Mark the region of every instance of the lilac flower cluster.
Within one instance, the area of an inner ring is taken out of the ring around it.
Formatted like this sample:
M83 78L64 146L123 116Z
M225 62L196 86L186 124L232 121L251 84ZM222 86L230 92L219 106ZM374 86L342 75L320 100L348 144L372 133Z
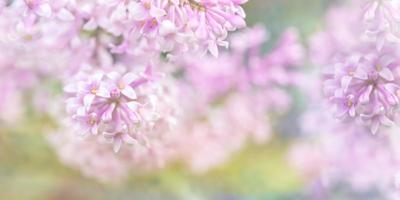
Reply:
M50 140L63 162L82 171L85 175L105 181L119 181L129 174L156 170L176 162L182 163L195 173L203 173L227 161L232 154L243 148L248 140L261 145L269 140L273 126L271 118L276 114L282 114L290 108L290 97L287 88L296 85L301 76L296 68L304 59L304 51L298 41L298 34L293 28L286 31L271 52L263 54L260 50L268 35L263 27L260 26L235 34L231 41L234 47L231 51L225 51L217 58L213 56L195 57L191 56L185 57L174 64L167 64L161 61L155 61L150 65L144 64L138 59L127 59L133 66L127 66L125 61L110 68L95 68L91 66L81 67L82 71L70 79L64 89L67 93L67 110L71 118L71 127L51 136ZM116 151L109 164L103 163L109 155L110 149ZM180 78L167 77L169 73L180 72L185 74ZM164 74L157 74L154 70L163 65ZM71 132L83 136L84 140L69 136ZM280 72L280 77L272 76L273 72ZM80 156L76 151L85 152L85 156ZM108 150L106 158L101 155Z
M399 48L395 45L390 43L384 42L383 34L395 34L393 27L396 26L395 21L396 16L391 14L396 7L391 1L372 1L367 3L364 10L358 8L360 3L355 3L354 8L350 7L333 10L327 20L329 28L324 32L320 33L313 39L312 44L316 57L314 60L317 64L327 66L323 69L325 82L324 85L324 91L327 98L331 103L336 116L337 117L344 120L353 120L357 122L362 123L369 127L372 133L376 133L382 125L391 126L396 123L399 99L399 86L398 64ZM357 17L361 15L365 17L365 22L368 26L363 29L356 25L362 18ZM354 12L348 16L348 23L340 23L341 18L339 15L350 12ZM322 53L315 51L322 45L328 45L328 48ZM375 33L377 37L363 37L364 33L370 36Z
M44 28L48 28L55 23L62 24L64 29L57 31L62 33L58 39L65 41L80 35L85 32L93 32L104 31L120 39L113 44L112 51L120 53L125 52L153 51L158 52L169 52L174 54L191 51L202 53L208 51L217 57L218 53L218 46L228 46L226 40L228 32L245 27L245 14L241 6L248 0L130 0L123 0L93 1L89 0L77 1L62 0L58 1L36 0L16 0L8 7L19 11L21 17L17 26L24 30L37 29L38 25ZM46 30L39 28L38 33Z
M160 118L164 115L169 114L160 109L163 104L167 103L164 96L158 96L159 85L149 83L156 79L151 72L151 67L149 66L142 72L131 72L123 73L115 71L105 72L101 70L97 70L88 74L86 73L78 74L77 79L65 87L65 91L70 94L71 97L67 99L67 111L72 114L72 118L78 125L77 133L81 135L100 135L107 141L113 144L114 151L118 152L123 144L140 144L147 145L149 139L146 132L150 128L155 125Z

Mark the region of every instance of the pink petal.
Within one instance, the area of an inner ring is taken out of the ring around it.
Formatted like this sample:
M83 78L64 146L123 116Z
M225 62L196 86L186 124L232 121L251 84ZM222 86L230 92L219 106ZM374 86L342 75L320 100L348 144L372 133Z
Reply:
M348 76L344 76L341 80L341 87L343 88L344 92L346 92L351 82L352 78L353 77Z
M363 103L368 103L370 98L371 93L373 88L373 86L369 85L367 89L364 91L360 97L360 102Z

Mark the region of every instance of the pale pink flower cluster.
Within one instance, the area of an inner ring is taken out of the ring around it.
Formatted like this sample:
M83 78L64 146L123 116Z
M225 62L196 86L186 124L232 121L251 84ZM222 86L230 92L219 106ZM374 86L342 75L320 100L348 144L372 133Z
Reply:
M36 31L40 35L53 25L57 24L61 25L56 33L62 33L56 37L61 42L65 42L86 32L90 33L103 31L120 38L110 46L113 52L120 53L124 52L133 53L154 51L171 53L176 54L191 51L204 53L208 51L217 56L219 46L228 47L226 40L228 32L247 26L244 20L245 14L241 6L248 0L129 0L82 0L78 1L62 0L58 1L40 0L15 0L8 7L18 11L20 18L18 25L20 29Z
M349 190L358 193L366 193L370 191L375 191L389 199L397 192L395 175L398 174L398 170L400 166L400 153L398 143L399 139L396 132L399 128L393 128L388 134L392 136L368 134L368 130L350 123L345 124L335 121L328 115L324 114L324 106L306 112L303 118L303 124L318 124L318 126L323 128L304 129L306 136L300 141L292 146L288 158L290 163L302 176L310 185L318 182L322 184L320 190L327 194L337 186L344 184L350 186ZM318 191L310 191L312 196L317 195Z
M143 145L148 146L149 141L148 132L163 116L170 117L168 112L162 109L164 104L168 103L166 94L161 95L158 90L162 90L161 85L151 83L156 80L152 72L151 66L147 66L144 71L138 72L122 72L114 71L117 67L108 73L102 70L95 70L78 74L76 80L72 80L72 83L66 86L65 90L71 97L67 99L67 111L72 114L72 119L79 125L75 132L80 135L98 135L108 142L113 144L113 148L115 152L119 151L122 145L127 144ZM167 107L173 105L165 105Z
M228 93L237 90L252 96L261 101L270 108L278 108L275 110L284 111L290 106L290 98L286 88L297 85L301 79L301 74L296 68L304 61L304 50L298 40L298 32L294 29L289 29L284 32L273 49L269 53L263 54L261 50L262 45L267 41L268 35L265 29L261 26L257 26L251 29L246 30L232 36L232 49L229 53L224 52L217 58L209 56L202 59L202 63L194 57L185 58L181 62L184 67L186 78L205 97L205 101L210 102ZM255 87L264 88L259 90L254 90Z
M239 33L232 37L233 51L225 51L217 58L212 56L198 57L185 57L178 61L176 66L153 60L150 66L136 57L120 59L121 63L116 64L112 67L95 67L91 65L81 67L81 72L69 79L64 89L67 93L67 110L71 117L69 129L52 136L53 145L63 162L82 171L85 175L103 180L113 179L115 169L115 180L123 179L128 174L156 170L176 162L182 163L195 173L204 173L224 163L236 152L243 148L248 141L262 145L269 140L274 125L270 118L283 113L290 108L290 93L286 90L297 84L300 76L296 67L301 64L304 56L304 49L299 45L297 32L293 29L286 31L270 53L262 54L260 48L268 38L264 28L260 26ZM112 149L117 152L111 162L112 166L103 163L102 152L108 150L107 157ZM182 73L182 77L172 79L170 73ZM84 140L66 134L81 134ZM90 168L103 174L98 176L94 173L90 173ZM110 174L102 170L107 167L112 168ZM86 152L85 157L81 157L77 150ZM86 166L86 162L99 164ZM156 70L165 72L157 75ZM81 150L88 144L88 150ZM280 76L272 76L275 72ZM71 139L61 139L66 137Z
M357 194L367 194L372 191L375 194L381 195L383 199L397 199L399 198L396 186L396 175L400 166L400 153L398 143L400 141L396 132L399 128L393 128L378 135L368 134L368 129L351 121L343 122L333 119L328 111L329 105L322 99L323 95L317 96L312 94L322 90L323 86L322 82L315 81L320 76L316 73L306 80L313 80L313 87L304 87L305 93L310 101L306 110L300 118L301 132L295 142L290 148L288 155L288 163L300 174L302 178L310 187L307 195L312 199L323 199L332 198L331 194L339 194L338 187L345 186L349 192ZM341 198L356 198L349 195Z
M258 144L262 144L269 140L274 125L269 117L276 117L288 110L291 105L289 93L287 89L292 86L296 85L301 76L296 67L302 63L304 56L304 51L299 43L297 32L293 29L289 29L283 33L275 48L265 55L261 51L261 46L266 42L268 35L262 26L257 27L233 35L232 39L233 49L229 52L224 52L217 58L209 56L199 60L194 57L185 58L181 63L185 75L184 80L190 87L185 90L197 92L193 95L187 95L191 92L185 92L186 96L193 98L194 105L188 105L191 111L187 113L197 113L189 117L189 121L184 121L181 131L185 133L178 141L178 157L195 172L202 173L228 160L231 154L241 149L248 140ZM210 108L209 104L217 104Z
M328 16L327 21L327 29L323 32L317 34L311 42L312 49L311 56L316 64L323 66L324 80L324 90L326 98L331 104L336 116L341 119L354 121L358 123L362 123L370 129L372 133L378 132L381 126L391 126L396 123L398 114L400 77L398 73L399 55L399 47L390 43L385 43L380 40L364 40L362 36L364 31L369 29L363 29L358 26L362 19L359 16L363 14L368 15L372 13L366 13L359 7L364 3L357 1L352 5L348 5L333 9ZM388 1L372 1L366 5L368 12L374 12L370 10L378 6L376 13L380 14L380 9L389 9ZM393 16L385 12L384 16L388 17ZM383 32L390 33L388 29L382 29Z

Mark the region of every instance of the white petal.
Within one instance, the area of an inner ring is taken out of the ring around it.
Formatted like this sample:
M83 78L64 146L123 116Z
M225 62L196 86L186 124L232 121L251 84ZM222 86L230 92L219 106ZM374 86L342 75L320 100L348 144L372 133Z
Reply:
M100 97L109 98L110 96L110 91L107 90L104 86L100 86L97 90L96 95Z
M341 86L344 90L344 92L346 92L351 82L352 78L353 77L348 76L344 76L341 80Z
M45 17L50 17L52 13L52 10L49 4L42 4L37 8L36 13L37 14L40 16Z
M57 13L57 17L61 20L66 21L71 21L75 19L74 15L71 12L64 8L63 8Z
M131 101L131 102L126 103L130 110L131 109L133 111L137 111L140 106L140 104L139 103L135 101Z
M114 139L114 142L113 149L115 153L118 153L122 145L122 139L119 137L118 137Z
M110 105L109 106L105 112L104 112L102 116L102 120L107 121L108 121L112 120L113 114L115 107L115 103L114 103Z
M115 71L109 73L108 72L106 76L112 80L117 81L119 81L117 80L121 77L120 73L119 73Z
M69 84L64 87L63 90L68 93L73 93L78 91L77 85L74 83L73 84Z
M352 117L355 117L355 108L356 107L352 106L349 111L349 115Z
M122 94L131 99L137 99L137 96L135 91L132 87L128 86L124 86L126 87L121 91Z
M373 134L376 134L379 128L379 122L377 120L373 120L371 125L370 129Z
M150 13L151 16L157 18L161 17L165 15L166 15L166 14L165 10L158 8L154 6L151 6Z
M138 79L138 76L134 73L130 72L130 73L125 74L122 79L124 80L122 81L126 84L129 84Z
M383 78L389 81L393 81L394 79L393 73L386 67L384 67L380 72L379 70L379 75Z
M88 94L84 96L84 106L88 108L90 107L92 103L95 98L95 95L91 94Z
M380 122L385 125L388 126L393 126L394 124L394 122L384 115L380 117Z
M147 17L147 13L145 9L144 9L142 5L136 2L130 2L128 6L128 8L130 16L132 19L140 21L145 19Z
M208 49L210 52L214 57L218 57L219 53L218 48L216 44L216 43L213 42L209 44Z
M369 87L364 91L360 97L360 101L361 103L365 103L369 102L372 89L374 88L370 85L371 86L367 86Z
M128 134L124 134L123 133L122 138L124 142L130 144L134 144L138 142Z
M176 32L177 30L176 26L169 20L164 20L161 25L159 31L159 33L161 36L165 36Z
M355 73L354 76L355 77L359 79L365 80L368 79L368 75L363 69L359 68L357 68Z

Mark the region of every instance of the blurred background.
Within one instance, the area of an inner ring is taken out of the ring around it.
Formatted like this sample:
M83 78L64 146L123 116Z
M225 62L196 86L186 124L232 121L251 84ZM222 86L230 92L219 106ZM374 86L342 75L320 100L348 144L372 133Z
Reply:
M227 163L201 175L193 175L179 166L171 166L161 172L144 175L136 175L121 183L113 184L99 183L95 180L84 177L77 171L62 165L46 140L45 132L54 125L47 116L39 116L28 109L26 116L19 122L16 128L11 129L0 123L0 199L15 200L23 199L36 200L68 200L109 199L166 200L171 199L198 200L202 199L229 200L307 199L304 193L306 189L299 175L289 167L286 157L291 135L296 134L296 129L290 118L282 125L281 131L276 133L273 139L263 146L256 147L249 145L242 151L234 155ZM288 27L292 26L298 28L302 37L302 41L306 44L308 36L320 28L325 10L335 1L321 0L251 0L245 6L248 25L264 24L271 33L271 42L267 45L273 45L279 35ZM297 103L290 117L296 117L295 113L302 109L302 101L297 98Z

